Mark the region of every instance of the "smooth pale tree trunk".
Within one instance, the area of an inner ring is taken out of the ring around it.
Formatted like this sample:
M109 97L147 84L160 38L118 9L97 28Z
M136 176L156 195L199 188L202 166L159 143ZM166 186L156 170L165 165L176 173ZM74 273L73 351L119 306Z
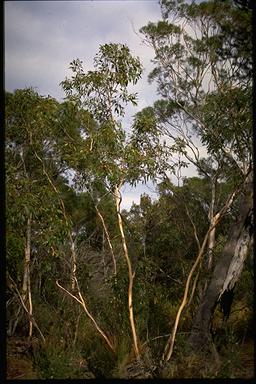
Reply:
M115 350L114 345L110 339L107 335L100 327L90 312L89 312L87 304L81 292L78 281L76 276L77 264L77 258L75 242L73 240L72 235L73 234L69 233L69 237L71 249L72 260L71 283L71 287L72 291L76 291L76 295L72 293L59 284L58 280L56 280L56 285L60 288L79 303L83 308L86 314L90 319L94 325L96 329L100 334L106 342L112 351L115 353ZM63 203L63 208L64 206L64 201Z
M29 302L25 305L28 306L28 312L30 316L32 316L33 310L30 279L30 272L31 250L31 214L30 214L27 220L26 236L25 245L25 250L24 271L23 276L22 297L24 303ZM33 329L33 324L30 318L29 323L29 337L33 336L32 335Z
M76 287L75 276L76 278L77 262L77 258L75 248L75 242L70 234L70 240L71 258L71 291L75 291Z
M250 251L253 240L253 200L252 173L244 189L244 193L241 199L239 212L240 212L237 222L232 226L229 237L217 263L213 271L212 277L205 291L195 317L189 341L190 346L195 350L208 346L212 341L210 329L213 315L215 308L223 293L228 290L232 289L238 280L242 271L245 260Z
M115 187L115 193L116 209L118 220L119 229L121 237L124 254L125 259L127 264L128 272L129 283L128 290L128 303L129 317L132 334L133 340L133 344L136 358L139 359L140 355L139 349L138 345L139 345L136 328L135 325L133 309L133 282L135 273L133 273L132 268L131 261L129 255L124 232L123 225L122 217L120 211L121 197L120 190L122 183L120 185Z
M103 229L104 229L103 234L105 233L109 247L111 253L113 264L113 270L115 276L117 273L116 259L115 256L112 244L111 242L109 233L104 219L102 215L97 206L97 204L95 204L95 208L98 215L102 223ZM104 237L103 238L104 240ZM104 252L103 253L104 255Z
M215 226L211 232L210 232L208 240L208 247L207 268L209 272L212 268L213 258L213 251L215 244L216 232L216 228ZM215 225L215 221L214 218L213 218L210 223L210 226L214 226Z
M213 260L213 250L215 246L216 236L216 229L215 225L216 221L216 215L214 215L215 202L216 198L216 178L215 176L212 182L211 193L212 193L211 200L211 204L208 217L209 217L210 225L210 226L215 228L209 233L208 243L207 262L207 269L209 272L212 268Z

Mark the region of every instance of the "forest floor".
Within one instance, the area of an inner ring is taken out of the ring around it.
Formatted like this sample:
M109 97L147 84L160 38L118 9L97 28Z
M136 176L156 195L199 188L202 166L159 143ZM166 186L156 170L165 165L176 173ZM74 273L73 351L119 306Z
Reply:
M41 372L37 369L34 363L34 355L38 348L38 339L34 338L29 342L27 338L17 337L12 337L7 339L6 359L7 365L6 370L7 368L6 377L8 379L38 379L42 378ZM249 339L244 341L244 342L239 349L239 354L236 356L237 362L227 359L223 360L219 372L216 372L216 378L220 377L239 378L253 378L255 374L254 361L254 340ZM175 378L196 377L201 377L201 373L195 371L200 371L200 366L186 369L184 365L179 374L179 364L175 373Z
M33 361L32 357L33 353L33 348L36 348L36 339L32 339L32 341L28 342L27 338L17 337L11 337L7 339L6 350L6 379L38 379L38 375L33 365Z
M243 375L240 377L245 378L254 378L255 376L255 358L254 360L255 354L255 350L254 352L255 345L254 341L251 339L247 339L244 343L239 354L240 360L240 367L236 368L234 373L236 378L240 378L239 374Z
M236 345L232 350L232 345L224 346L222 350L219 353L219 363L214 362L214 359L198 359L198 356L194 356L194 364L193 361L193 357L188 357L188 363L187 367L183 364L184 368L179 363L178 368L178 374L179 378L197 378L195 377L204 378L222 378L251 379L255 377L254 347L254 342L252 339L248 339L239 345Z

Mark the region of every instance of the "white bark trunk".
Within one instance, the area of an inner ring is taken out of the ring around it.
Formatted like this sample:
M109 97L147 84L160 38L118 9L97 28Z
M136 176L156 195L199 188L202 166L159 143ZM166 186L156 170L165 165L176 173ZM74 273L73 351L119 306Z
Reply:
M189 342L193 349L204 348L212 341L210 331L212 318L216 305L225 291L233 288L239 278L246 258L252 245L253 231L253 202L252 173L249 174L245 184L244 193L240 203L240 214L236 222L231 229L229 238L214 269L211 280L204 294L198 309L194 322Z
M124 254L125 259L127 264L128 270L129 285L128 288L128 304L129 316L132 333L134 348L136 358L139 358L140 354L139 352L137 336L134 319L133 308L133 283L134 275L132 271L132 269L131 260L130 260L127 246L124 232L122 219L120 211L121 197L120 191L120 187L116 186L115 189L115 194L116 208L118 219L119 228L121 236Z
M23 279L22 294L22 298L28 309L28 312L31 317L33 313L32 297L31 293L30 274L31 249L31 214L29 214L29 216L27 220L26 237L25 241L24 270ZM33 324L31 320L29 320L29 337L33 336L32 335L33 329Z
M112 244L110 238L108 230L104 219L102 215L97 206L97 204L95 204L95 208L98 215L102 223L102 224L108 243L112 258L113 264L114 275L116 275L117 271L116 262L116 260Z
M213 261L213 251L215 244L216 227L215 226L211 232L210 231L208 242L207 262L207 269L210 270L212 269ZM215 223L213 219L210 226L214 226Z
M253 242L253 237L250 233L246 227L243 227L242 231L238 240L234 251L234 255L229 267L227 273L223 286L220 292L219 297L220 298L223 292L227 290L231 290L235 285L237 281L238 281L242 271L245 260L251 249ZM251 219L252 221L252 216Z
M76 283L75 281L77 265L77 259L75 249L75 243L71 235L70 236L71 259L71 291L74 291L76 287Z

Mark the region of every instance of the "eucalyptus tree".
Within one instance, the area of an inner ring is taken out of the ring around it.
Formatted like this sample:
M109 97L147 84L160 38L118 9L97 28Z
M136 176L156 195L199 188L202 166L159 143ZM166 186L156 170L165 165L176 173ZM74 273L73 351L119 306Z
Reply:
M124 257L127 265L129 282L128 287L128 309L134 349L136 357L140 355L138 338L133 311L133 288L134 272L128 250L121 211L121 189L125 182L136 184L140 180L144 180L148 177L154 176L157 164L155 160L163 151L160 145L157 132L151 131L151 136L154 140L142 141L146 136L142 129L141 118L135 119L131 135L128 139L120 119L125 115L125 106L129 103L136 105L137 94L128 92L128 85L136 84L142 74L142 66L138 58L132 56L127 45L109 43L101 46L94 59L94 70L85 71L79 59L73 61L70 67L73 73L73 77L64 80L61 84L67 95L67 99L77 105L79 109L88 111L96 121L96 125L89 130L85 123L83 127L84 149L76 153L77 163L74 167L76 186L89 191L93 199L107 236L109 245L112 251L111 239L98 206L104 197L100 190L99 185L103 185L106 191L114 197L117 219ZM116 272L116 266L114 262L114 272ZM155 124L153 119L151 126Z
M159 95L163 98L154 104L158 125L171 149L182 155L196 166L199 171L207 177L211 186L211 202L209 210L209 229L202 244L193 271L198 267L208 242L208 265L212 264L212 251L215 241L215 228L236 199L241 198L240 217L237 222L236 230L231 230L231 235L216 266L195 320L191 342L193 346L204 345L209 338L211 318L216 304L225 291L232 289L240 274L244 260L251 246L252 240L252 121L251 106L252 84L250 75L251 61L251 50L246 59L246 65L242 65L244 52L236 36L231 37L232 23L239 19L243 20L242 28L245 38L250 41L250 12L237 9L233 1L188 2L163 0L161 6L163 20L156 23L149 23L141 29L145 43L150 45L155 50L155 68L149 76L149 80L157 82ZM233 188L223 204L217 211L216 203L216 190L218 183L231 179L233 183ZM172 353L177 324L177 320L163 357L168 361ZM211 170L203 159L198 148L198 138L205 147L212 163ZM193 275L190 274L184 295L182 307L186 306L189 284ZM231 48L231 54L227 54Z
M31 281L31 270L36 263L43 265L44 259L37 260L39 250L46 247L49 253L57 240L65 239L66 227L62 221L55 194L49 186L41 165L35 154L45 157L48 171L55 178L61 174L61 168L52 152L52 140L58 108L55 100L49 97L44 99L31 89L16 90L13 94L6 93L5 125L6 151L6 218L7 263L8 277L15 296L19 298L21 305L15 304L14 313L10 320L9 334L13 334L18 324L22 319L23 315L22 308L27 312L29 323L29 336L32 337L33 324L36 324L33 315L33 293L35 289L35 281Z
M33 325L37 328L43 340L45 339L33 316L33 296L35 296L37 282L41 285L43 270L55 272L55 279L61 277L68 278L62 273L63 267L56 271L55 264L71 263L70 285L72 290L77 289L80 303L97 330L112 350L113 347L108 337L95 320L82 296L76 277L76 257L74 236L79 230L79 223L73 221L78 218L75 211L74 200L83 207L81 196L77 196L71 188L66 185L67 181L63 176L70 167L69 160L74 150L81 150L81 146L84 142L80 134L81 117L75 105L66 102L61 104L50 97L44 98L31 89L25 89L6 94L6 151L7 167L6 171L7 191L7 247L8 287L12 292L12 296L8 301L8 334L13 335L18 324L23 318L22 307L28 316L29 330L28 335L32 337ZM90 128L92 123L89 115L83 112L83 116ZM70 262L63 254L63 248L71 255ZM49 283L48 276L43 276Z

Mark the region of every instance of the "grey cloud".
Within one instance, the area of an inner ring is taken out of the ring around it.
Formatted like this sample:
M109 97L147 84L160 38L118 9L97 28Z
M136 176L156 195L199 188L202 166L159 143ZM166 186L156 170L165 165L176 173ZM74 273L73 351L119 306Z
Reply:
M76 58L83 60L86 69L91 68L93 57L97 52L100 44L115 42L127 44L134 55L139 56L145 69L141 80L131 90L138 93L138 104L136 108L128 107L126 116L124 120L124 125L128 130L132 123L132 116L141 109L154 101L156 97L155 85L148 85L147 76L152 67L153 51L143 45L140 38L135 34L133 28L138 32L141 27L151 21L157 21L160 17L160 8L157 1L123 1L19 1L5 2L5 86L8 91L29 86L35 87L39 94L52 96L61 101L64 96L59 84L66 76L70 76L69 63ZM125 188L123 199L123 208L129 208L133 200L139 202L139 194L145 192L145 188L139 185L136 189Z
M137 29L153 18L157 19L160 15L157 2L119 1L91 2L53 2L20 2L14 1L5 3L5 42L6 88L11 90L18 87L22 87L28 84L36 86L41 90L49 84L48 93L54 96L62 94L59 88L60 74L68 73L68 66L71 60L78 57L82 59L88 67L92 64L92 59L101 44L112 41L127 43L133 52L141 56L144 66L149 65L151 53L148 48L142 47L141 42L132 30L131 19ZM140 84L140 89L145 90L147 86L146 74Z

